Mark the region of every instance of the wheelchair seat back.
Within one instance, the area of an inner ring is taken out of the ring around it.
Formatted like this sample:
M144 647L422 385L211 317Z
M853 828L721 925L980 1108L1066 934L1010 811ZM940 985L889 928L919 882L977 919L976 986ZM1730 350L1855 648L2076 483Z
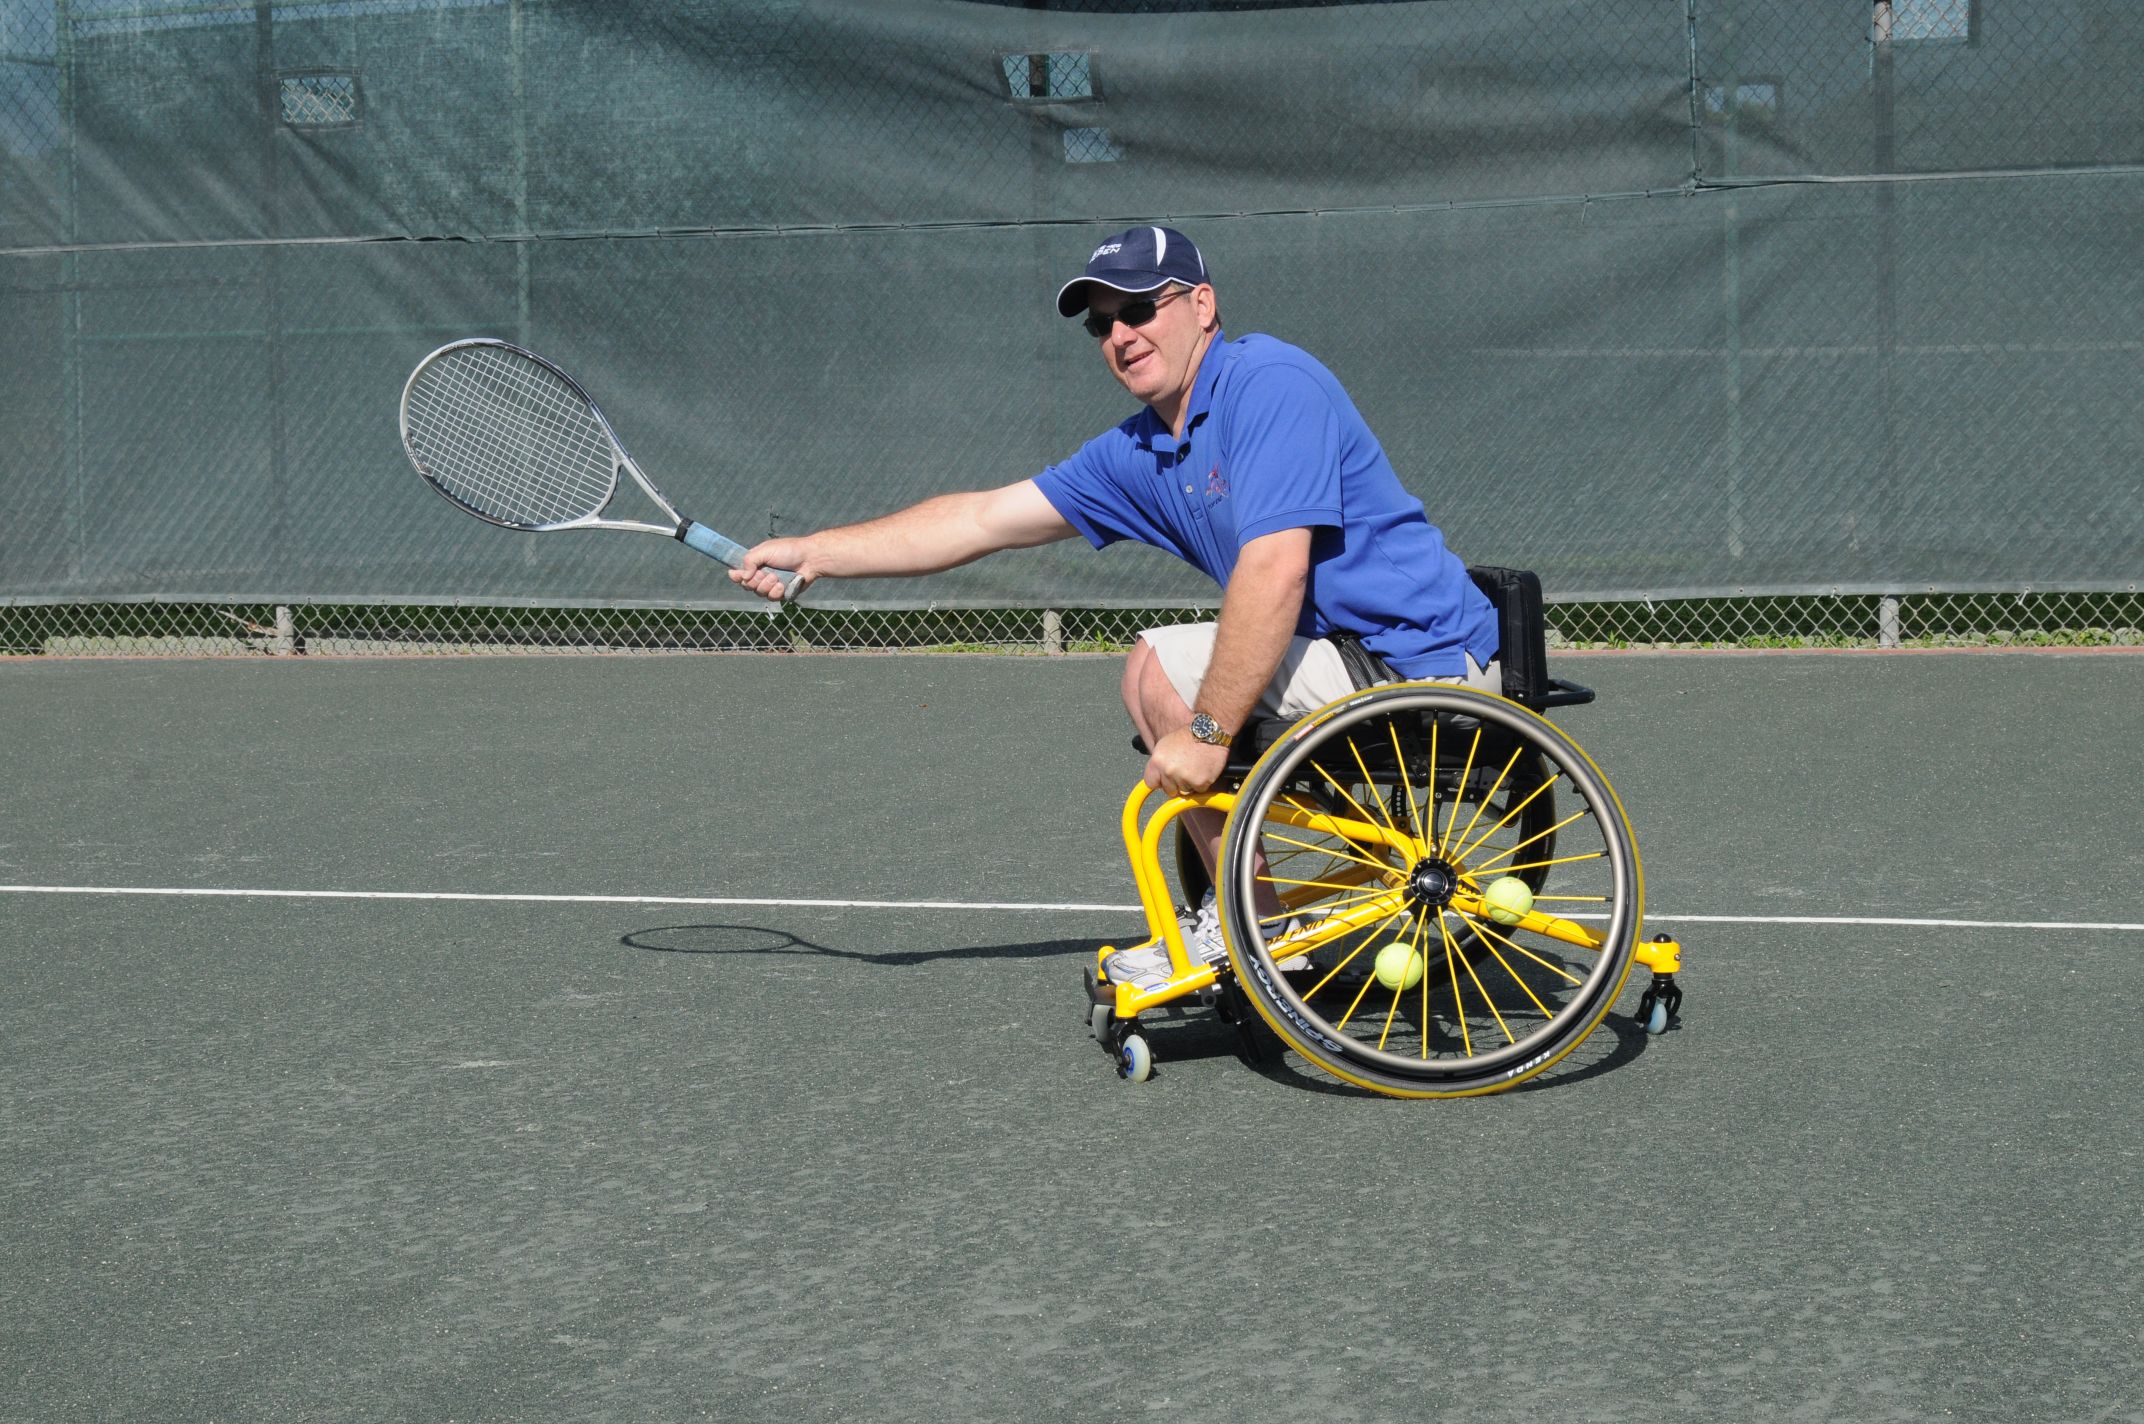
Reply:
M1539 576L1530 571L1494 566L1468 566L1469 577L1497 611L1504 697L1537 712L1549 707L1575 705L1593 701L1593 690L1549 676L1547 669L1544 604Z
M1467 572L1475 587L1486 597L1496 611L1504 696L1536 710L1546 690L1546 657L1541 588L1538 576L1530 571L1494 566L1468 566Z

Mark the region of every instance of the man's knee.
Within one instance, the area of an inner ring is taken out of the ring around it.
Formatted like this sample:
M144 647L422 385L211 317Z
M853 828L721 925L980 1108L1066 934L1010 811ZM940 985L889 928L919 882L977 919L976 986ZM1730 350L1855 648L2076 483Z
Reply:
M1136 726L1145 733L1181 714L1182 698L1174 686L1158 653L1144 638L1136 639L1126 662L1121 691L1124 703Z
M1153 649L1142 639L1135 639L1125 663L1120 691L1125 706L1136 724L1142 721L1142 687L1148 666L1154 662Z

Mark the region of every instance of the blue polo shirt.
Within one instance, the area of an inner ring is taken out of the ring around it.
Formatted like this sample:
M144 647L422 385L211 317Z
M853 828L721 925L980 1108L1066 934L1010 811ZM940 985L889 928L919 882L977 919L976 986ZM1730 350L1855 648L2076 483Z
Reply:
M1035 478L1056 510L1097 548L1124 538L1172 552L1225 586L1245 542L1283 529L1313 529L1309 582L1297 632L1306 638L1351 631L1405 677L1463 676L1468 652L1483 667L1499 652L1495 613L1415 498L1404 489L1379 444L1337 380L1320 362L1296 347L1257 333L1232 342L1219 332L1200 363L1181 441L1147 407Z

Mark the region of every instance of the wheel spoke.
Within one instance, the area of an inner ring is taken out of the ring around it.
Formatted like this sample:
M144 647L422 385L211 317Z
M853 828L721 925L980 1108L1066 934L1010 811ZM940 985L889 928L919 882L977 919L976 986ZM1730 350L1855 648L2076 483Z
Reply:
M1498 831L1522 815L1523 811L1539 797L1553 788L1553 780L1545 779L1531 792L1478 838L1454 854L1454 859L1463 862ZM1587 813L1581 811L1559 824L1537 833L1504 853L1509 855L1546 836L1550 836Z
M1516 747L1487 791L1476 799L1476 808L1465 829L1461 831L1456 839L1463 840L1470 835L1483 814L1487 811L1510 772L1524 751L1525 747ZM1463 860L1467 852L1462 850L1452 853L1453 860ZM1494 833L1494 827L1483 836ZM1463 778L1461 786L1466 785Z
M1402 971L1399 984L1391 986L1392 1000L1387 1010L1382 1030L1378 1040L1378 1047L1381 1052L1385 1049L1390 1036L1393 1023L1397 1016L1400 1003L1407 987L1406 976ZM1411 957L1416 951L1412 941L1395 941L1395 943L1407 943ZM1418 917L1416 931L1418 939L1420 926ZM1412 965L1411 958L1404 963ZM1424 967L1424 979L1427 974Z
M1404 902L1373 928L1353 926L1340 929L1333 934L1332 939L1343 939L1351 935L1359 936L1354 948L1320 980L1302 995L1306 1003L1352 963L1367 947L1381 937L1391 925L1410 911ZM1331 943L1330 939L1319 943Z
M1269 951L1280 945L1294 945L1296 952L1328 943L1359 931L1366 922L1382 914L1390 919L1405 911L1404 901L1400 909L1387 911L1384 907L1390 903L1390 891L1361 893L1321 911L1317 920L1294 935L1266 943ZM1284 904L1277 914L1259 917L1257 921L1262 942L1267 939L1267 928L1284 924L1298 912Z
M1453 839L1451 832L1456 824L1459 810L1464 803L1463 791L1471 776L1474 758L1480 748L1481 730L1477 727L1473 735L1464 767L1456 784L1455 798L1451 804L1452 809L1445 828L1445 833L1439 840L1438 853L1442 853L1445 846L1449 845Z
M1471 958L1462 954L1461 959L1484 1004L1504 1035L1507 1043L1517 1043L1516 1039L1487 989L1483 984Z
M1553 1019L1553 1011L1545 1005L1532 989L1503 956L1496 943L1500 940L1516 949L1520 948L1501 935L1491 933L1483 941L1485 946L1510 977L1534 1004L1544 1020ZM1552 969L1574 984L1583 983L1579 979L1529 953L1529 957ZM1485 928L1462 913L1461 918L1479 937Z
M1425 915L1417 921L1414 945L1415 951L1423 955L1424 971L1419 986L1419 1056L1424 1063L1428 1061L1431 1035L1430 998L1430 978L1428 956L1423 948L1429 917Z
M1374 973L1363 976L1362 985L1355 998L1333 1027L1339 1030L1345 1030L1349 1021L1368 993L1370 988L1376 981ZM1360 953L1360 946L1356 952Z
M1438 928L1444 943L1447 967L1454 995L1455 1017L1460 1031L1464 1056L1473 1057L1473 1052L1466 1008L1457 970L1463 955L1442 916L1438 916Z
M1313 761L1312 766L1354 809L1364 824L1375 828L1370 815L1355 798L1351 790L1333 777L1323 766Z
M1396 869L1387 863L1377 861L1364 854L1347 854L1333 848L1299 840L1269 832L1270 839L1281 844L1297 848L1308 853L1325 855L1337 860L1350 861L1381 872L1390 872Z
M1260 883L1281 886L1319 888L1364 896L1369 896L1386 892L1379 890L1363 890L1360 885L1328 880L1310 880L1268 875L1259 876Z
M1408 773L1407 759L1400 745L1396 720L1387 720L1386 727L1392 746L1399 788L1405 793L1413 835L1413 839L1417 845L1426 845L1419 804L1414 797L1411 778Z
M1507 873L1520 870L1543 868L1561 865L1600 860L1606 856L1606 851L1594 851L1574 855L1504 866L1502 872ZM1484 867L1477 867L1477 871L1495 862L1484 862Z
M1590 809L1582 809L1552 826L1502 851L1491 859L1483 862L1477 869L1484 868L1508 857L1545 838L1552 838L1561 830L1590 815ZM1478 841L1456 858L1463 860L1481 846ZM1550 864L1555 862L1542 862L1542 864ZM1484 834L1494 834L1494 827L1491 832Z
M1472 931L1486 940L1497 941L1526 956L1574 986L1582 985L1585 979L1571 973L1566 969L1546 959L1487 924L1461 912L1456 912Z
M1418 854L1419 839L1410 837L1401 831L1391 815L1384 798L1380 796L1374 798L1379 815L1394 838L1395 843L1407 846L1409 850ZM1364 785L1374 789L1377 785L1376 779L1370 774L1357 742L1351 736L1348 741L1348 747L1362 776Z

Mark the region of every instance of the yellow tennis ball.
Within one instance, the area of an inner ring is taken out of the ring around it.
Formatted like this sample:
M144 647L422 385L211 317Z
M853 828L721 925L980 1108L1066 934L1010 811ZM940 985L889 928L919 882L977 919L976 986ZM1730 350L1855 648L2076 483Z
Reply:
M1404 942L1393 942L1380 949L1375 958L1374 976L1386 989L1399 990L1415 987L1423 978L1426 966L1421 955Z
M1482 896L1489 918L1502 925L1516 925L1533 907L1533 894L1531 889L1522 879L1504 875L1487 886Z

